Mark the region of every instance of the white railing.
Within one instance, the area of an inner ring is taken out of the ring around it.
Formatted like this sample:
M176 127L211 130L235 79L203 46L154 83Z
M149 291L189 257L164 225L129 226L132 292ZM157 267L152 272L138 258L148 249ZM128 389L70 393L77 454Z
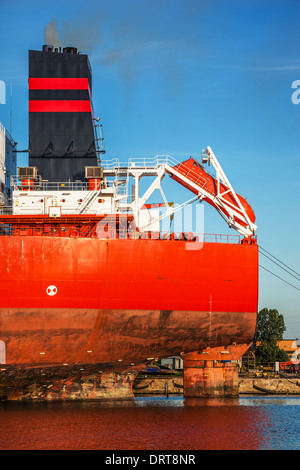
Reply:
M39 176L37 180L34 180L32 185L27 184L22 184L21 180L19 180L18 176L14 175L11 178L11 185L14 190L21 190L48 191L84 191L88 190L88 182L84 182L80 181L76 182L43 182ZM107 181L102 183L105 188L113 186L113 182Z
M108 169L129 168L156 168L166 164L171 165L176 165L181 163L169 155L157 155L152 158L131 158L126 162L120 162L120 160L116 158L111 160L101 161L101 166L105 169L110 170Z
M128 191L127 183L126 182L122 183L121 184L119 180L118 184L116 184L116 194L119 195L127 195Z
M118 168L120 167L120 163L119 159L118 159L114 158L116 159L106 160L101 160L101 165L103 168L104 169L111 169Z
M179 162L169 155L157 155L153 158L129 159L128 162L128 166L130 167L145 168L156 168L166 164L171 165L175 165L179 164Z

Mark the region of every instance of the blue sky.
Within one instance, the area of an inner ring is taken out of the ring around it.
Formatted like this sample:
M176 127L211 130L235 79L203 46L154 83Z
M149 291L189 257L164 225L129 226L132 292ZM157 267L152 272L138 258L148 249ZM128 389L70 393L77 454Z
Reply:
M46 41L45 30L63 46L74 45L89 56L93 72L93 100L96 114L101 117L107 159L117 157L124 161L130 158L150 158L158 154L168 154L181 161L192 155L200 160L202 148L211 146L236 191L246 197L256 212L258 244L300 273L299 233L300 105L292 104L292 82L300 79L299 32L300 3L296 0L235 0L112 0L51 2L0 0L0 80L5 81L7 105L0 105L0 121L10 130L20 149L26 149L28 144L28 84L28 49L40 49ZM284 316L287 329L285 338L300 338L300 292L261 269L259 307L277 308ZM205 232L235 234L214 210L205 205ZM180 203L190 198L190 194L173 182L166 181L166 193L169 200ZM299 282L261 256L259 263L300 289ZM19 154L19 166L26 164L24 154ZM12 127L10 127L10 109L12 109ZM12 100L9 92L12 85Z

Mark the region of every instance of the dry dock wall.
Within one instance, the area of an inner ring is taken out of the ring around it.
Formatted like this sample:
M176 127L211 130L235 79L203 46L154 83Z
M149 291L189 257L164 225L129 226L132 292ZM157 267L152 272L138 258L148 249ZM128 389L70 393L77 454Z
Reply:
M29 376L26 372L19 369L17 371L7 370L0 375L0 401L13 400L38 400L42 401L61 400L111 399L128 398L135 396L156 395L160 396L179 395L187 396L184 392L184 380L183 375L147 376L137 376L138 371L132 370L121 373L97 373L89 367L84 370L74 368L70 376L69 371L65 376L61 369L53 371L45 377L45 370L37 370ZM238 376L238 395L300 395L300 378L254 378Z
M239 395L248 394L261 394L300 395L300 378L249 378L239 377Z
M300 378L260 378L238 377L238 395L264 395L268 394L285 395L300 395ZM153 395L151 394L164 395L169 394L184 395L183 386L183 377L170 377L156 378L150 377L140 378L138 376L134 383L133 391L135 395Z

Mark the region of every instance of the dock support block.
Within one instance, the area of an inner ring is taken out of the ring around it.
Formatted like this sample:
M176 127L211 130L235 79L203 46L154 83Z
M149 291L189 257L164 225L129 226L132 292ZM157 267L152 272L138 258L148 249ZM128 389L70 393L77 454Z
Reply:
M196 352L188 353L183 356L184 376L184 397L237 397L239 394L238 365L237 361L251 345L245 344L243 345L234 345L224 348L207 348L200 353Z

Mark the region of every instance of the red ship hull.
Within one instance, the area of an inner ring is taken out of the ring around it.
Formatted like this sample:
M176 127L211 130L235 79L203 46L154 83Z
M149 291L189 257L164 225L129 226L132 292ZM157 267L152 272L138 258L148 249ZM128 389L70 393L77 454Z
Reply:
M186 242L177 240L118 240L110 239L15 236L0 236L0 339L5 346L5 361L2 353L2 363L9 365L26 365L99 364L126 369L131 364L145 364L150 357L166 357L201 350L207 347L227 346L231 344L251 343L255 334L258 291L258 245Z

